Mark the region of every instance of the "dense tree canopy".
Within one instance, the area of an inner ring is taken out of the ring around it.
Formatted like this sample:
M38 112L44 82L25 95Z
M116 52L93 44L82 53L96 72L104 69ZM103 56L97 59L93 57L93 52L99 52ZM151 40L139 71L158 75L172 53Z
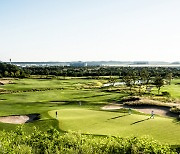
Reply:
M5 63L0 63L0 77L25 77L25 74L23 70L21 69L23 68L18 67L18 66Z
M63 75L72 76L80 76L78 77L85 76L114 76L114 75L122 77L122 76L126 76L130 72L136 72L137 75L141 73L140 72L144 71L144 75L153 76L155 77L157 75L157 71L162 77L166 77L168 73L169 75L171 72L171 75L175 77L175 76L180 77L180 68L167 67L111 67L105 66L107 67L99 66L80 67L76 67L64 66L66 67L60 66L44 66L46 67L40 66L30 66L32 67L27 67L23 68L24 71L32 75L54 75L65 76Z

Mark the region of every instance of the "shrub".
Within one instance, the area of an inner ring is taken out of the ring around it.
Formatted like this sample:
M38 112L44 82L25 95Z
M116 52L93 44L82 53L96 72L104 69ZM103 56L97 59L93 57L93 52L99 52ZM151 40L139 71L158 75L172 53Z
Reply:
M54 129L51 129L46 132L41 132L35 128L33 133L29 135L24 134L21 128L19 128L13 132L0 132L0 153L24 153L28 154L33 153L37 154L44 153L57 153L66 154L70 153L77 154L108 154L131 153L170 153L174 153L174 152L169 145L163 145L154 140L147 137L140 138L134 137L127 138L115 137L100 137L89 135L83 135L79 133L75 132L70 132L63 134Z
M141 99L139 97L131 96L127 96L129 97L125 97L119 102L126 102L139 101Z
M179 108L175 106L171 108L170 111L177 114L180 114L180 108Z
M170 97L170 93L166 91L165 91L161 93L163 94L161 95L165 96Z

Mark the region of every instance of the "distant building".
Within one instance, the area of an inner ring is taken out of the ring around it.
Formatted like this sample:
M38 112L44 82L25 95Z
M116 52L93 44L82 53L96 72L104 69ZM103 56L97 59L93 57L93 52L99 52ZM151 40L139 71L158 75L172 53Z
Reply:
M70 66L75 67L86 67L87 66L87 62L83 62L79 61L77 62L72 62L71 61Z
M150 64L146 61L136 61L132 64L139 65L145 65Z

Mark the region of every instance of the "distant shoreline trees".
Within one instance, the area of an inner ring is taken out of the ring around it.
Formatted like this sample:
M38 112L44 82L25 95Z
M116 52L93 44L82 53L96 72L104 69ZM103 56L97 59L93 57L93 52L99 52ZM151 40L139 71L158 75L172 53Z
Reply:
M0 63L0 77L14 77L23 78L27 75L25 74L23 69L15 65L13 65L5 63Z
M63 76L65 80L66 75L67 76L74 77L87 77L100 79L98 78L105 76L109 76L111 77L109 82L112 82L114 86L114 84L118 80L112 77L115 76L119 78L119 80L123 81L127 87L129 87L130 91L131 91L133 87L137 87L139 92L139 95L141 95L141 91L145 86L146 90L149 89L148 85L154 85L158 88L158 92L159 94L161 88L165 83L167 84L171 84L171 80L175 77L180 77L180 69L179 67L175 68L171 67L119 67L97 66L80 67L64 66L38 66L22 67L18 67L18 66L5 63L0 63L0 77L16 77L20 78L29 77L29 75L44 75L48 78L49 75L56 76Z
M141 73L145 76L149 76L154 77L158 74L157 73L161 76L168 79L170 83L172 76L176 77L180 77L180 68L167 67L122 67L94 66L80 67L64 66L31 66L29 67L23 67L22 70L26 73L32 75L46 75L63 76L67 76L78 77L89 76L98 77L96 78L103 76L118 76L121 78L122 78L128 74L128 72L134 72L134 70L139 77L140 72Z

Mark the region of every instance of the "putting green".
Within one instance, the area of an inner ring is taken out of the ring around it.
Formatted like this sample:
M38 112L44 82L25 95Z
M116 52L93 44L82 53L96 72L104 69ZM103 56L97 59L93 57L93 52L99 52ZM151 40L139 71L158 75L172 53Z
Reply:
M147 135L152 137L157 140L161 141L163 143L176 144L180 144L180 124L176 123L174 119L162 117L156 117L153 119L147 119L150 117L147 115L142 115L134 114L130 115L122 113L102 111L97 111L85 109L60 109L62 110L58 110L58 115L57 119L59 120L59 126L61 130L68 131L68 130L79 131L83 133L95 134L100 135L113 135L125 137L132 136L142 136ZM49 111L50 115L55 118L55 111Z

